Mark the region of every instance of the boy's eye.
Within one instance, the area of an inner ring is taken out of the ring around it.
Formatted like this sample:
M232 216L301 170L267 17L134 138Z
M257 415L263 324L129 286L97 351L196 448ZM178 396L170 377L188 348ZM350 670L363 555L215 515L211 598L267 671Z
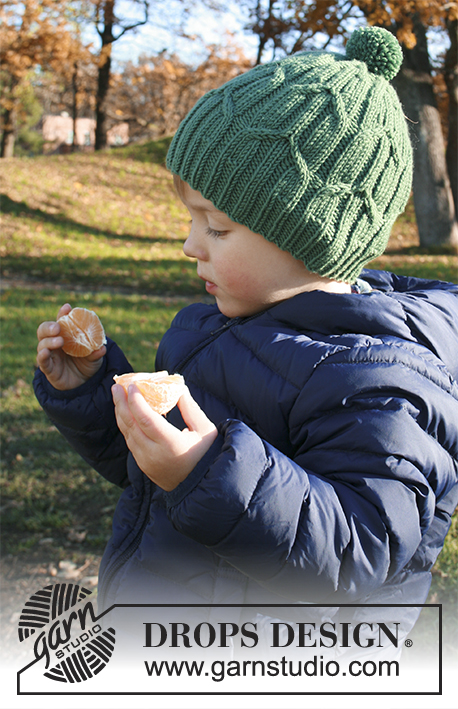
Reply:
M226 233L223 231L218 231L209 227L206 229L206 233L210 236L214 238L217 238L224 235Z

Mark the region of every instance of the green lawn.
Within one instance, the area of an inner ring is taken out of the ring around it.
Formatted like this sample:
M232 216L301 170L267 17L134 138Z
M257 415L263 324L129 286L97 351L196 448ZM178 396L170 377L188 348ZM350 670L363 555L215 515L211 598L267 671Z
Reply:
M106 287L121 286L150 293L171 294L203 292L203 285L195 276L195 266L182 254L182 246L188 231L188 214L175 195L170 177L162 166L114 156L75 155L13 160L2 163L3 172L1 201L3 214L2 272L4 276L22 276L64 284Z
M1 424L3 473L1 479L3 529L9 532L3 535L3 553L17 553L35 548L44 539L51 537L59 549L58 556L65 555L64 545L71 529L86 531L85 548L101 553L109 533L112 514L119 491L104 481L75 454L44 415L34 396L31 383L35 369L36 328L41 321L53 318L60 304L66 301L95 308L103 321L108 335L116 339L136 370L153 371L156 350L162 335L176 312L190 301L135 295L124 295L101 292L86 293L67 291L20 289L5 289L2 298L2 394L3 414Z
M183 255L182 246L188 232L189 215L174 193L171 177L161 164L145 161L145 157L162 161L166 142L148 144L143 153L139 146L100 155L91 154L14 159L3 161L0 188L3 215L2 224L3 241L0 250L2 274L7 277L24 277L72 286L122 287L151 294L195 294L204 292L203 285L195 276L195 266ZM458 282L458 256L446 253L430 254L419 248L412 203L396 224L387 252L369 266L420 277ZM131 156L142 156L143 161Z

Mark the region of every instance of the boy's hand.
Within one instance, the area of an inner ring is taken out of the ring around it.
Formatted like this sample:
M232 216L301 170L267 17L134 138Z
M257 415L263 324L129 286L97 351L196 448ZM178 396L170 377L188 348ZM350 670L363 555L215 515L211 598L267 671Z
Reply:
M52 386L59 390L68 390L78 387L94 375L99 369L102 363L102 359L107 350L105 346L85 357L72 357L63 352L62 347L64 342L60 334L60 325L57 321L42 322L37 331L37 336L39 341L37 349L37 364ZM68 303L60 308L56 319L67 314L73 309Z
M186 478L210 447L217 436L217 429L193 399L187 389L178 402L179 409L188 428L181 431L171 424L162 416L151 409L135 385L130 385L128 397L121 385L114 385L112 391L118 425L126 440L127 445L141 470L155 483L164 490L171 491Z

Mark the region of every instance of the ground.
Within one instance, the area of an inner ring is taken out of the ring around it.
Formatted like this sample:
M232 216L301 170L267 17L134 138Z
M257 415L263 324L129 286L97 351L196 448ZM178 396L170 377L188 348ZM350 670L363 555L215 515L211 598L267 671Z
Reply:
M97 575L101 557L97 555L91 556L82 555L76 548L69 548L69 556L78 561L65 560L55 564L49 560L49 555L43 550L30 552L19 557L10 555L3 558L0 567L2 600L0 614L0 619L2 643L0 650L0 664L14 657L21 656L20 646L18 642L18 621L25 602L37 591L57 582L73 583L83 586L89 590L93 590L97 583Z

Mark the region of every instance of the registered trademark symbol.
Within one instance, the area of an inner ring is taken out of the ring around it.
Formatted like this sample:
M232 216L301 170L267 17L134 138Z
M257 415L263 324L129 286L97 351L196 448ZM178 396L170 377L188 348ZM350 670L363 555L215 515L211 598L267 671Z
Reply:
M413 643L414 642L410 639L406 639L404 644L405 644L406 647L412 647Z

